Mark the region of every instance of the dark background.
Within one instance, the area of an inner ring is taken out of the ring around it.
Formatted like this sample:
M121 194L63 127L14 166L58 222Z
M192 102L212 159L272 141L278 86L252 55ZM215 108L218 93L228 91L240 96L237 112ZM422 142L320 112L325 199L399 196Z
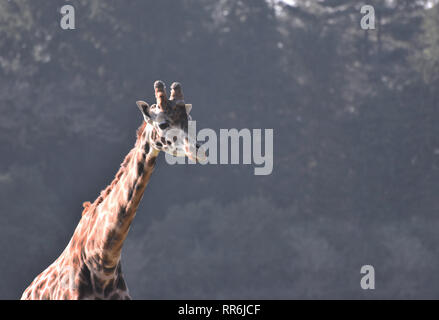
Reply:
M341 0L276 2L261 0L60 1L0 0L0 278L0 298L17 299L35 276L53 262L67 244L81 216L83 201L93 201L112 179L123 159L135 142L135 131L143 119L134 102L140 99L153 102L153 80L162 79L169 85L180 80L198 128L274 128L274 171L270 176L254 176L252 165L169 166L161 155L123 250L123 268L133 299L191 298L439 298L438 206L439 150L439 8L428 1L347 1ZM66 3L76 8L76 30L61 30L59 9ZM375 5L377 29L365 31L360 28L362 4ZM376 272L376 291L360 289L361 265L372 264Z

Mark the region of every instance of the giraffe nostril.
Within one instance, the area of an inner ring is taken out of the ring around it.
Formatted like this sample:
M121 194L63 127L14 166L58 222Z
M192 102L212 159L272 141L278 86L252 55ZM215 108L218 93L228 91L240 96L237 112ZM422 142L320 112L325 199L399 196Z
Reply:
M167 140L167 144L170 145L173 143L169 140Z

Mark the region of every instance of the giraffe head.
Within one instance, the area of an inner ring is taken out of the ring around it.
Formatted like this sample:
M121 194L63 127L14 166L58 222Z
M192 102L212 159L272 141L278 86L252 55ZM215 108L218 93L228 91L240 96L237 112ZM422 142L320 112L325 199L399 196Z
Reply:
M158 150L177 156L186 156L192 160L196 161L205 160L205 154L201 147L188 135L188 125L191 118L190 113L192 106L191 104L185 104L181 84L174 82L171 86L171 94L169 100L167 97L165 85L162 81L156 81L154 84L156 103L150 106L144 101L137 101L137 105L142 113L145 120L150 129L149 142L152 147Z

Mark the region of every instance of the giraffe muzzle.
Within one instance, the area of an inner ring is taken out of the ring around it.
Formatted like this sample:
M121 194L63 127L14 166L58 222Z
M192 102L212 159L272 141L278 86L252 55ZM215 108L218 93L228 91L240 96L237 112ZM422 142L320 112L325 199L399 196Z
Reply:
M207 158L206 159L206 154L204 148L198 143L192 143L186 142L185 145L185 155L191 160L197 162L204 162Z

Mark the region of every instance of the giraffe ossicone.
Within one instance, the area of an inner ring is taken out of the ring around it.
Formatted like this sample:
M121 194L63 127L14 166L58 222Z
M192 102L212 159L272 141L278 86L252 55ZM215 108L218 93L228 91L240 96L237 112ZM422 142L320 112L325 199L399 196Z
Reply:
M188 123L191 119L189 114L192 106L185 103L181 83L172 83L170 99L167 97L165 83L157 80L154 84L156 103L150 106L145 101L137 101L137 105L145 119L138 130L135 144L122 163L112 182L101 193L93 203L85 202L82 216L69 243L61 255L26 288L21 299L131 299L121 270L121 250L148 182L155 166L156 159L160 151L179 156L186 156L193 160L206 159L202 149L188 133Z

